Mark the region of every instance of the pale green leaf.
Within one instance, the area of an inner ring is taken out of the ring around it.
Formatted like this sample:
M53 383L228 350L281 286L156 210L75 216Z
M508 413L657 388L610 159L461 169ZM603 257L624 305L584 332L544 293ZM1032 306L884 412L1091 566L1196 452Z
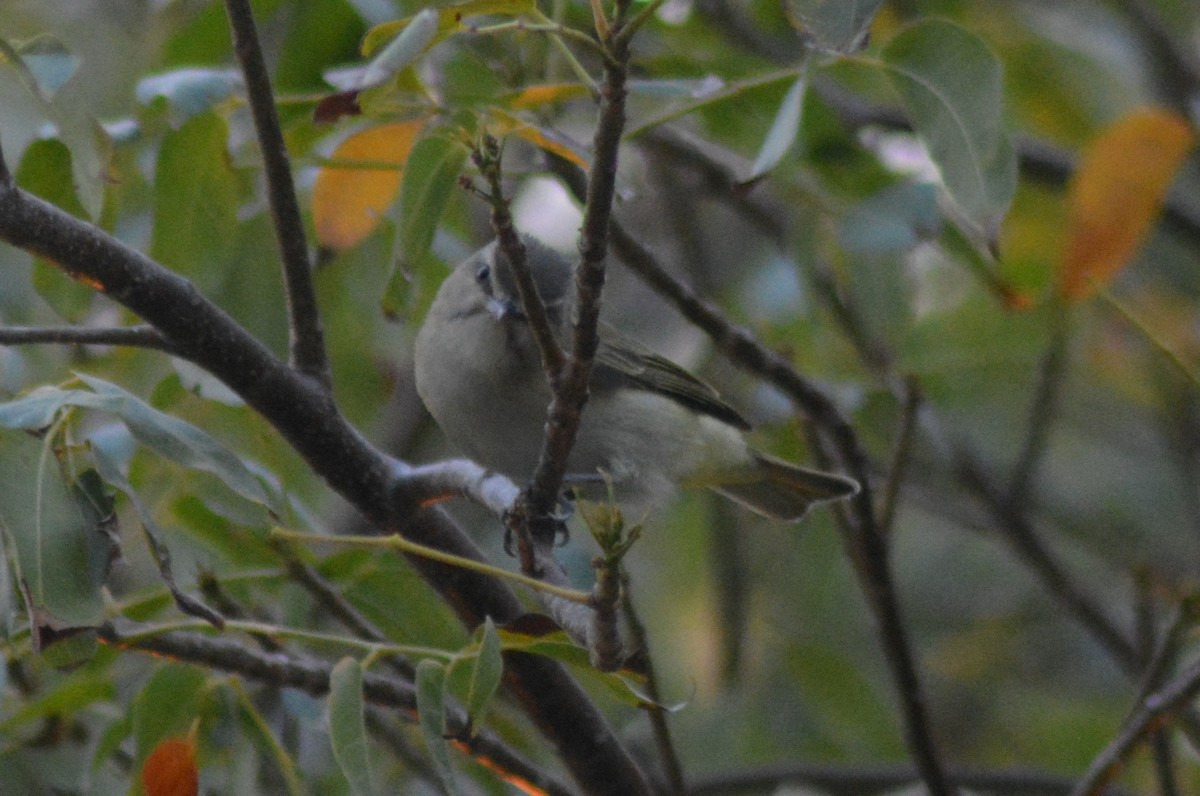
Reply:
M793 18L800 28L811 37L816 45L821 49L846 52L858 49L864 41L867 30L882 0L789 0L788 5Z
M775 117L746 181L750 181L762 176L774 168L783 158L793 145L799 132L807 79L802 75L792 85L777 110Z
M946 189L967 220L986 235L993 232L1012 201L1016 186L1016 154L1003 123L1002 65L985 43L968 31L946 20L921 21L903 30L884 48L883 61L889 78L899 94L914 127L938 167Z
M330 736L334 757L350 786L351 792L357 796L371 796L377 792L372 781L369 748L364 717L364 707L362 695L362 668L359 662L347 656L339 661L331 671L328 704Z
M489 616L481 629L479 649L472 668L466 707L473 732L477 732L484 718L491 701L498 689L503 675L503 661L501 653L501 644L495 625Z
M449 745L446 736L445 707L445 690L446 672L442 665L430 659L423 659L418 663L416 673L416 698L419 724L435 769L445 790L453 796L457 796L459 792L451 762Z

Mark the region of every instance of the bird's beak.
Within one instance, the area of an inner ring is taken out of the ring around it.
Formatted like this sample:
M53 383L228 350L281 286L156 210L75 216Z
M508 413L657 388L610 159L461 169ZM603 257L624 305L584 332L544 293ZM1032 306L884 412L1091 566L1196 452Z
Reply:
M520 320L524 318L524 312L519 302L509 299L502 299L493 297L489 297L486 303L487 309L498 322L509 318Z

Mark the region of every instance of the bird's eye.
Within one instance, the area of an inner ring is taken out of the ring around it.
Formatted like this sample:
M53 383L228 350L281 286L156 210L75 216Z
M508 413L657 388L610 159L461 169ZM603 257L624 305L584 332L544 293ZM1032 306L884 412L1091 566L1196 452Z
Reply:
M491 268L489 264L481 264L476 270L475 276L477 281L482 284L486 285L489 281Z

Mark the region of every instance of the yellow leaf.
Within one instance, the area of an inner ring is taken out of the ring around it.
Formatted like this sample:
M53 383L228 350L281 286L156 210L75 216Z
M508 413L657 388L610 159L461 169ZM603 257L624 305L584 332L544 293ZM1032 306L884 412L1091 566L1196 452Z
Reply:
M492 122L491 128L500 135L513 135L526 140L542 149L559 156L577 165L586 170L590 167L584 154L576 143L553 131L537 127L500 108L491 108Z
M321 169L317 176L312 196L312 210L317 237L321 244L336 250L345 250L357 244L373 231L399 191L403 166L425 122L423 118L370 128L350 136L339 145L331 157L332 163Z
M511 96L509 100L510 107L517 109L524 109L561 101L579 98L588 97L588 88L579 83L567 83L565 84L546 84L530 86Z
M1195 132L1183 118L1162 109L1142 109L1129 114L1114 124L1089 145L1068 189L1066 241L1061 264L1059 284L1063 295L1072 300L1080 300L1110 280L1127 264L1158 215L1173 177L1195 141Z
M172 737L159 742L146 760L142 772L143 789L148 796L196 796L198 789L198 773L195 758L194 744L190 738Z

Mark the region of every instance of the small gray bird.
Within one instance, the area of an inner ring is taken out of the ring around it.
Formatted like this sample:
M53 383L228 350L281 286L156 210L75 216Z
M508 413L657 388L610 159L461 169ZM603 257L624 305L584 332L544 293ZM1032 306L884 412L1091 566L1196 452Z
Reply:
M606 324L601 326L599 347L591 374L590 392L567 469L573 484L601 484L591 494L604 496L604 478L610 479L627 516L634 517L666 500L676 487L707 487L770 519L796 521L815 503L849 497L858 491L858 483L842 476L803 468L751 450L744 436L750 425L709 386L677 365L630 340ZM538 460L551 392L507 262L495 241L462 262L443 282L415 342L416 390L448 438L477 462L521 482L529 478ZM574 291L571 265L564 257L531 237L523 236L529 267L557 338L569 349Z

